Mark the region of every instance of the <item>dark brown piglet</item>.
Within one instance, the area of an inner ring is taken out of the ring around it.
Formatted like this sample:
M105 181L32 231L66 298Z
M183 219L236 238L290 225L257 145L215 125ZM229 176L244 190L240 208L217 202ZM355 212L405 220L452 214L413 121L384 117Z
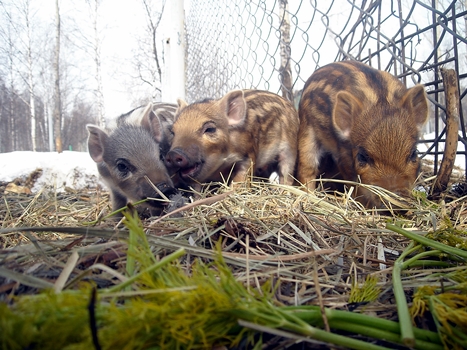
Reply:
M269 177L273 171L278 173L280 183L292 184L297 151L298 115L292 104L278 95L266 91L252 90L234 90L217 100L207 100L187 105L183 101L179 101L179 106L172 129L173 133L172 146L165 159L167 166L177 172L191 187L198 188L205 182L229 180L235 182L243 182L251 169L254 176Z
M356 61L344 61L324 66L311 75L304 87L299 107L300 128L299 137L297 171L297 180L309 189L314 189L317 177L330 178L337 174L338 178L382 187L403 196L408 195L416 179L420 166L416 145L420 132L428 117L428 105L425 90L421 84L408 89L396 78L387 72L377 70ZM356 196L367 207L380 206L381 202L376 195L362 187L358 189Z

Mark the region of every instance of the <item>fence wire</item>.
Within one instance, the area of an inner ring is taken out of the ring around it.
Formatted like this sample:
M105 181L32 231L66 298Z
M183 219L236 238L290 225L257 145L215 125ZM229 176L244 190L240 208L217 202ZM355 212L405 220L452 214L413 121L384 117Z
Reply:
M418 0L366 1L336 0L332 1L300 0L191 0L186 14L187 60L187 100L191 102L205 98L218 98L234 88L254 88L272 91L298 103L304 83L316 69L331 62L352 59L364 62L376 68L388 71L400 78L409 87L418 83L424 84L431 102L432 112L425 133L423 156L429 155L434 158L434 171L437 172L437 165L444 148L445 134L445 112L444 93L440 68L451 68L457 71L460 90L459 158L463 156L467 170L466 104L467 50L467 1Z

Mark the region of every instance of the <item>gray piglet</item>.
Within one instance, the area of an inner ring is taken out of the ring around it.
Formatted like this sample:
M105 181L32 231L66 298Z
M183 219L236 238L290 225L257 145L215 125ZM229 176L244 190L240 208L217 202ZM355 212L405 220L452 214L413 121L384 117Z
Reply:
M144 204L150 211L151 215L160 215L168 203L162 199L155 187L167 197L175 196L177 193L172 178L164 164L162 158L170 147L170 133L168 129L173 123L173 116L178 106L165 103L151 103L144 107L140 107L118 118L115 127L110 130L105 130L97 126L89 124L87 128L89 132L88 144L89 154L97 164L99 173L103 181L110 190L112 209L116 210L125 206L129 202L134 202L144 199L151 198Z

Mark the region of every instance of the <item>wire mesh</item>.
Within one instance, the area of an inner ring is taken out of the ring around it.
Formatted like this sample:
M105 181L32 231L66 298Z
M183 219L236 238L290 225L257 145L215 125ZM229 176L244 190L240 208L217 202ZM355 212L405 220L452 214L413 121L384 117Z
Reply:
M465 169L467 168L466 152L467 144L465 115L466 111L467 43L467 1L418 0L366 1L337 0L331 1L303 0L191 0L186 19L187 55L187 100L191 102L205 98L218 98L234 88L254 88L272 91L298 103L304 83L317 68L332 62L347 59L362 61L376 68L388 71L398 77L409 87L420 82L425 85L431 105L431 115L425 131L423 156L429 155L434 158L434 171L437 172L437 165L444 148L445 134L445 116L444 89L439 68L451 68L456 70L459 83L461 105L459 109L460 116L458 157L464 157Z

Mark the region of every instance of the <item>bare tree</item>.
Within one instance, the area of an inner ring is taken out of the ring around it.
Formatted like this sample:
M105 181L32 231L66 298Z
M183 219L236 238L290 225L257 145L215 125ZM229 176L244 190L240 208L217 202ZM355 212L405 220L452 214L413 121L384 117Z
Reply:
M55 72L53 71L54 65L54 51L55 43L53 40L54 31L50 30L46 32L47 36L44 41L43 52L48 54L43 55L39 63L40 67L39 66L38 86L37 93L40 97L42 102L41 109L41 114L44 116L43 121L44 125L42 126L44 143L48 145L44 148L50 151L54 151L55 147L53 110L54 106L55 86L55 78L54 80ZM54 29L55 25L52 23L49 29Z
M160 86L162 73L161 68L157 44L157 37L158 31L165 5L165 0L158 2L154 6L154 2L149 0L141 0L146 16L146 30L145 35L140 42L140 46L135 56L134 64L138 75L138 78L146 84L149 85L152 91L152 98L155 99L160 96L161 90Z
M4 61L5 79L6 77L5 87L6 91L5 102L1 104L4 109L4 113L1 117L6 121L4 122L5 128L1 130L5 132L2 142L4 146L2 151L7 152L15 149L16 136L15 119L13 118L15 105L14 100L14 91L16 91L15 67L16 53L15 45L14 44L17 40L16 32L13 28L13 22L11 12L6 8L5 4L1 2L3 18L5 19L1 21L1 29L0 34L2 41L2 57Z
M60 44L61 26L59 0L55 0L55 5L55 44L56 44L54 52L54 70L55 74L54 79L55 83L54 88L54 110L53 114L54 118L54 129L55 143L56 151L60 153L63 151L62 141L61 134L61 122L62 118L61 113L61 100L60 77Z
M90 110L89 117L96 115L96 103L91 103L92 93L96 91L88 83L95 76L92 68L94 53L90 55L94 36L84 32L75 20L78 16L74 12L82 9L83 4L67 3L56 0L52 8L55 12L54 20L49 20L34 11L35 0L0 0L0 56L0 151L31 150L63 150L64 145L80 148L74 137L87 131L84 124L95 121L76 115L76 103L78 95L81 104ZM92 16L88 16L96 29L96 53L98 90L102 93L102 80L100 72L100 49L97 34L98 23L96 19L92 22ZM99 114L103 117L103 102L101 97L97 106L102 106ZM99 2L103 0L89 0L93 5L93 10L97 10L92 1ZM66 13L73 13L73 16L66 16ZM62 5L69 5L68 9Z
M4 82L0 76L0 153L5 152L7 144L7 133L5 132L8 127L8 123L9 117L6 112L6 106L8 106L8 91Z
M32 33L32 23L31 4L29 0L24 2L23 12L26 28L26 43L27 69L29 97L29 106L31 122L31 129L30 131L31 135L32 147L33 151L37 151L36 138L36 123L35 100L35 86L33 72L33 57L32 48L33 44Z
M102 78L102 71L101 50L102 46L100 34L99 21L100 18L99 13L99 8L102 0L87 0L90 11L92 17L93 39L94 39L92 43L93 59L95 67L95 76L96 84L95 95L97 114L96 121L101 127L105 127L105 117L104 98Z
M5 41L5 52L7 53L9 70L10 81L12 85L16 75L19 79L23 88L24 86L28 94L16 94L28 107L30 122L28 123L29 127L30 143L33 151L37 151L37 143L36 138L38 131L36 120L36 77L37 69L36 65L37 59L37 48L41 46L39 42L38 28L38 24L35 17L38 10L34 9L32 0L13 1L8 8L2 1L6 23L2 30ZM12 94L16 90L11 86L11 90Z

